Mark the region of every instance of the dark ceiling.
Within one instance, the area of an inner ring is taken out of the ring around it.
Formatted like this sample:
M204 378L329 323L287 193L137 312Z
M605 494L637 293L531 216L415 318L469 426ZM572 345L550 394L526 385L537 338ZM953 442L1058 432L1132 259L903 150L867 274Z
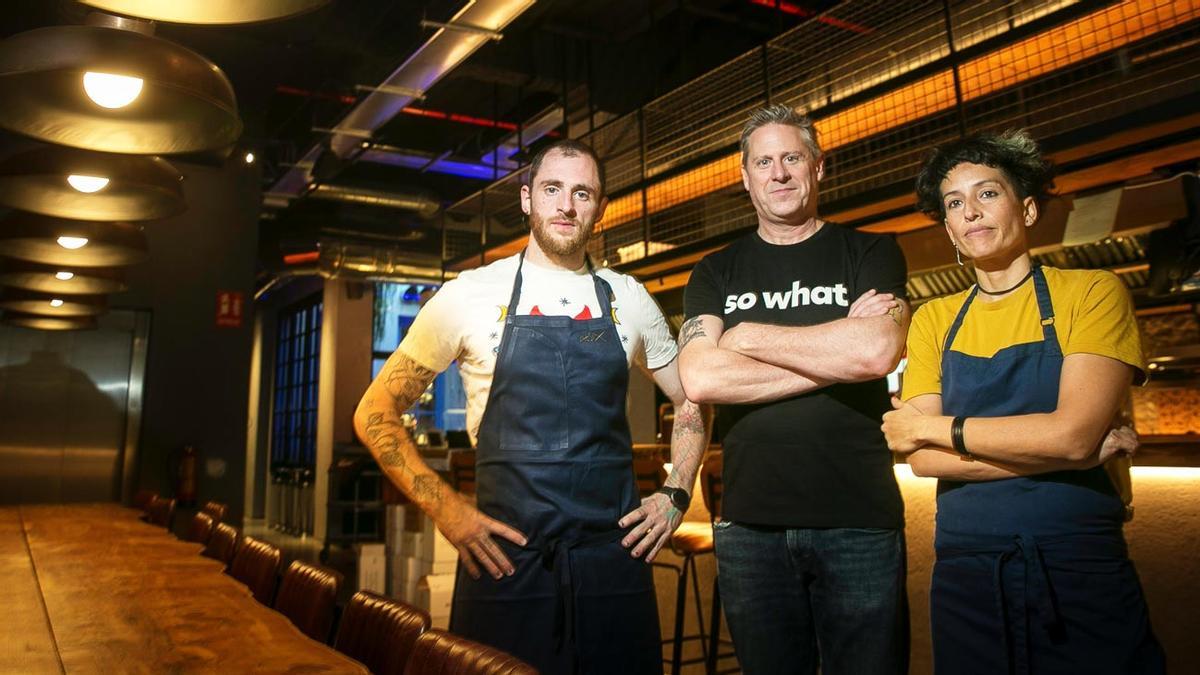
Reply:
M486 44L429 90L425 98L411 107L470 118L464 121L401 113L375 133L375 143L476 161L510 131L489 125L494 121L520 125L547 107L567 99L568 124L588 126L589 110L597 122L632 110L775 36L836 2L828 0L776 2L772 0L538 0L503 31L503 39ZM334 127L362 95L355 85L377 85L429 38L431 31L421 27L420 20L447 21L466 4L461 0L429 0L425 2L334 1L316 11L281 21L254 25L207 27L160 23L156 34L200 52L221 67L233 83L245 129L238 152L252 150L261 163L265 191L295 162L326 137L313 129ZM446 205L480 189L486 181L360 161L324 167L323 181L382 190L402 188L428 191ZM386 232L422 226L415 216L388 209L301 198L273 217L277 228L294 224L298 231L319 230L334 221L345 231ZM3 20L4 36L47 25L82 23L90 8L69 0L9 0Z

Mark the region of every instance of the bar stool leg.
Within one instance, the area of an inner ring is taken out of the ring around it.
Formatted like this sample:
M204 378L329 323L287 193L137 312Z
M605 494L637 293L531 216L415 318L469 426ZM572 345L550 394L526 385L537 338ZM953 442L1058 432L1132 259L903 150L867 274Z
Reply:
M684 616L686 601L688 570L688 564L693 557L689 554L680 567L677 585L674 636L672 648L672 675L679 675L681 668L684 627Z
M719 576L714 576L713 587L713 595L711 611L711 625L710 629L711 647L706 653L706 675L715 675L721 642L720 638L721 608L719 585Z

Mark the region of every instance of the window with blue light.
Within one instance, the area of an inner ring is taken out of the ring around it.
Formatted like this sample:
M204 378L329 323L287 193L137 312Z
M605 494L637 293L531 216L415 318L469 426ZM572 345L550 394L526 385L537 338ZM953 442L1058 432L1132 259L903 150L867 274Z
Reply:
M311 467L315 466L315 443L317 414L320 342L323 304L319 293L280 312L278 320L272 417L271 460L272 466Z
M423 301L436 292L438 285L381 282L376 284L374 314L372 378L376 376L403 339L416 316ZM429 430L448 431L465 429L466 396L455 362L446 371L436 377L425 394L407 412L413 416L417 433Z

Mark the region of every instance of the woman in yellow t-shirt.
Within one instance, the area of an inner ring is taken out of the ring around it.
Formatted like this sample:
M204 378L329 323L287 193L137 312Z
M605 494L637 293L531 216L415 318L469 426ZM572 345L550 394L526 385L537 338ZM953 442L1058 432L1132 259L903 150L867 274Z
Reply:
M1026 237L1052 187L1052 169L1033 140L1020 131L999 135L977 135L936 148L916 179L919 207L943 223L959 257L972 260L977 283L965 292L925 304L913 315L902 404L884 416L883 430L893 451L906 453L914 474L939 477L931 613L935 670L948 673L1162 673L1165 669L1164 655L1151 629L1144 598L1122 534L1124 502L1102 465L1118 448L1136 444L1118 434L1101 443L1134 378L1142 378L1143 360L1129 294L1109 271L1055 270L1032 264Z

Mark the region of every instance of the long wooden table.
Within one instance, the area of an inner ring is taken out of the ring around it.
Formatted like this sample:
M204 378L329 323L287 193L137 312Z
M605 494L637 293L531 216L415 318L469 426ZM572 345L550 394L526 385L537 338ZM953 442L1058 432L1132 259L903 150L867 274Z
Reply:
M112 504L24 506L0 508L0 672L39 673L245 673L367 673L362 665L303 635L285 617L256 602L246 587L222 572L221 564L199 555L200 545L179 541L161 528L140 522L137 511Z

